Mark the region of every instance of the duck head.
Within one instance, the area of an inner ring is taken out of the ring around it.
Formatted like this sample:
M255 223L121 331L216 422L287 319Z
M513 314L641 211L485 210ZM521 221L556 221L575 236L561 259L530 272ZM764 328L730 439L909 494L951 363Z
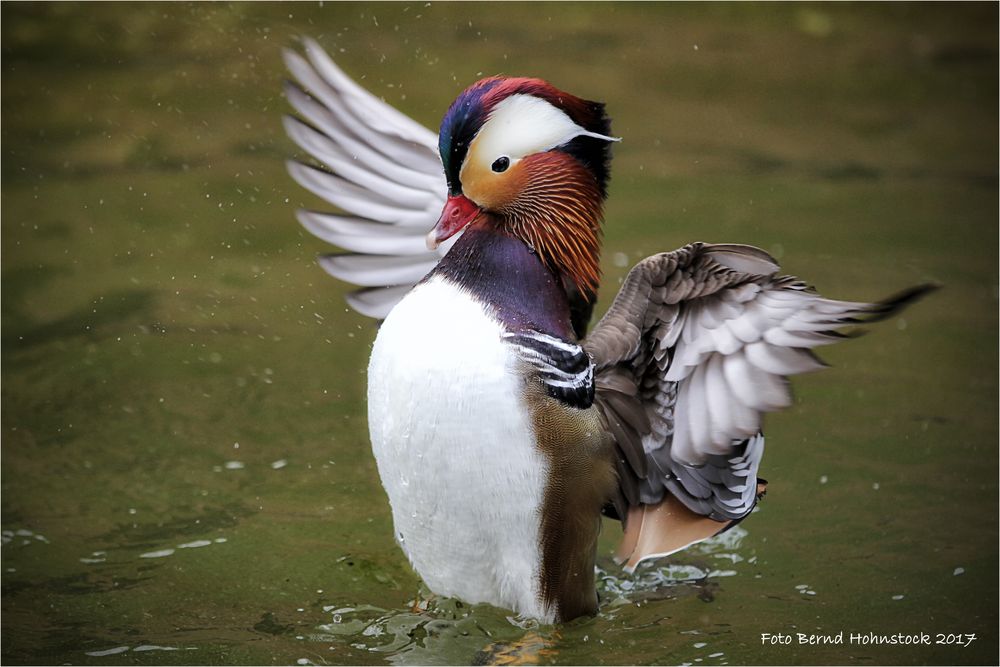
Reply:
M450 192L439 222L427 237L431 249L470 225L489 224L524 241L556 272L568 280L582 295L593 297L599 280L600 228L609 173L610 151L610 122L601 103L584 100L559 90L539 79L491 77L473 84L458 96L444 116L439 135L439 148Z

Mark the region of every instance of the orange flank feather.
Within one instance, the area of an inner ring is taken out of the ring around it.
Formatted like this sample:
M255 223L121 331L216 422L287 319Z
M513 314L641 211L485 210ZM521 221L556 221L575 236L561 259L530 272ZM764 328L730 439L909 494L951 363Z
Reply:
M669 555L694 544L719 534L738 521L717 521L691 511L672 495L668 494L657 505L638 505L630 507L624 529L624 534L615 556L615 561L622 565L626 571L632 572L642 560ZM766 483L759 480L757 491L758 499L765 493Z

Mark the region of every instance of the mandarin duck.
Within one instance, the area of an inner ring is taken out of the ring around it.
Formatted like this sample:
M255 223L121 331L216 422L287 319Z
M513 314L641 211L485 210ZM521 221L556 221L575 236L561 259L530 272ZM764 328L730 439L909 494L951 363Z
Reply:
M350 252L319 258L329 274L363 288L347 297L354 310L381 321L368 366L368 420L373 453L391 508L396 541L431 592L473 603L488 603L546 623L596 613L595 560L602 513L622 522L624 533L616 558L629 572L643 559L669 554L726 530L752 512L765 486L757 476L764 448L761 415L790 405L788 377L824 367L811 349L844 339L843 326L885 318L930 289L919 286L876 304L828 300L795 278L778 274L779 266L765 251L746 245L697 243L646 258L631 269L605 316L586 333L598 290L601 229L614 137L603 105L562 91L539 79L491 77L472 84L448 107L437 135L359 87L311 40L304 40L306 57L286 50L286 63L297 82L286 84L286 96L300 117L285 117L286 133L319 164L287 163L294 180L347 214L298 211L299 222L317 236Z

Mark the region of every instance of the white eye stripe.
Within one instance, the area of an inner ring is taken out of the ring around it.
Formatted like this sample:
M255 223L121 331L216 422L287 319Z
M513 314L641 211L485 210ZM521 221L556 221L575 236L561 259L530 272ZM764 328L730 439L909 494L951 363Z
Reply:
M619 139L591 132L573 122L566 113L541 98L525 94L515 94L498 103L474 140L469 157L479 162L481 167L489 168L498 157L505 156L509 158L512 165L525 156L546 151L563 144L578 136L587 136L610 141L618 141Z

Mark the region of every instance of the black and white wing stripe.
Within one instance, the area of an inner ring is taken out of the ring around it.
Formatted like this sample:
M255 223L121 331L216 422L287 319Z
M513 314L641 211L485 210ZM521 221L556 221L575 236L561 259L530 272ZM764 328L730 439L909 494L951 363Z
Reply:
M578 344L535 331L520 331L505 334L504 339L510 344L516 347L520 357L534 369L546 388L547 394L574 408L585 409L592 405L595 393L594 376L594 365L589 355Z
M755 500L756 468L763 451L762 414L789 406L791 398L787 377L824 367L810 349L844 339L843 326L886 318L929 290L930 286L916 287L878 304L828 300L795 278L777 275L778 264L764 252L751 246L695 244L645 259L631 271L610 309L583 344L596 363L597 403L621 451L619 467L622 495L617 505L656 504L668 489L692 511L721 520L739 518L751 509Z
M283 123L290 138L322 167L289 160L288 172L301 185L342 211L338 213L301 210L296 214L301 224L314 235L349 252L322 256L319 263L330 275L364 288L348 296L349 305L366 316L383 319L408 290L436 265L454 242L453 238L434 251L427 250L425 238L440 216L448 191L437 149L437 135L357 85L342 71L313 39L303 39L305 58L295 51L285 50L285 64L297 82L286 82L285 95L300 117L286 116Z

